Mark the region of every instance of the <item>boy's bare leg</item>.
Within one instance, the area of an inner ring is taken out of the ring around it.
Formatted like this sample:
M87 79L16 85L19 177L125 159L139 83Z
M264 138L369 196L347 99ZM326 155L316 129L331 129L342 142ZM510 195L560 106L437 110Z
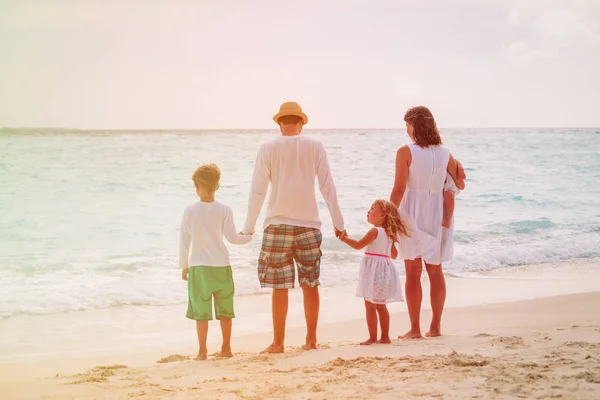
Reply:
M455 206L455 194L452 190L447 190L443 192L444 211L443 215L442 226L443 226L449 229L453 217Z
M430 282L430 298L432 310L432 319L430 329L425 336L430 337L434 337L441 336L441 320L446 297L446 287L445 280L441 265L434 265L426 264L426 268Z
M217 355L219 357L233 357L233 354L231 348L232 318L221 318L220 323L222 334L223 340L221 350Z
M196 321L197 333L199 344L199 350L198 355L193 359L198 360L207 360L207 345L208 321L204 320L202 321Z
M317 329L320 304L320 299L318 286L311 287L306 284L302 284L301 286L303 293L303 297L305 317L306 325L307 329L306 342L301 348L305 350L317 349Z
M365 301L366 320L369 334L369 339L365 341L360 343L360 345L371 345L377 343L377 305L366 300Z
M379 322L381 327L381 338L376 342L382 344L390 344L391 340L389 336L390 318L389 312L385 304L377 304L377 313L379 318Z
M272 344L260 353L283 353L284 351L285 328L288 309L288 289L273 289L272 298L272 307L273 329L274 334Z
M414 260L405 260L406 280L406 299L411 326L410 331L403 335L399 336L399 339L418 339L422 338L420 326L420 315L422 299L422 288L421 284L422 264L422 258L418 258Z

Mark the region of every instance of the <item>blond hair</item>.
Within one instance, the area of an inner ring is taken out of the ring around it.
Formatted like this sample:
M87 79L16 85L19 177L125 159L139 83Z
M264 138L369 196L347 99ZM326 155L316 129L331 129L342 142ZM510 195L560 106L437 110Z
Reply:
M384 228L387 235L393 242L398 242L401 236L409 237L409 235L405 224L401 219L398 209L394 204L386 200L378 199L373 203L381 209L384 215L384 218L382 226Z
M192 179L197 189L198 187L211 192L215 192L219 187L221 172L218 166L212 163L199 166L194 172L192 176Z

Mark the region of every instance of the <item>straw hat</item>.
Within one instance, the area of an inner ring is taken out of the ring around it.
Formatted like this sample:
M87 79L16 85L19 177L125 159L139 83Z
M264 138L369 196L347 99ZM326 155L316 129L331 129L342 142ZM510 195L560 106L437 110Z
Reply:
M291 115L301 117L303 120L303 125L306 125L308 123L308 119L307 115L303 113L302 108L295 102L284 102L280 107L279 112L272 119L278 124L279 124L278 120L282 117Z

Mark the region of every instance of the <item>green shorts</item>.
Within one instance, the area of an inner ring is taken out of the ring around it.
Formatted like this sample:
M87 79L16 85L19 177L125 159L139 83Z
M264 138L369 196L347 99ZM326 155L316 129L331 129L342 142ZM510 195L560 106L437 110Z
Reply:
M214 296L214 307L216 319L227 318L234 318L234 295L235 289L232 274L231 266L223 267L199 266L194 266L189 269L188 280L188 306L186 317L197 321L202 320L213 320L212 307L212 299Z

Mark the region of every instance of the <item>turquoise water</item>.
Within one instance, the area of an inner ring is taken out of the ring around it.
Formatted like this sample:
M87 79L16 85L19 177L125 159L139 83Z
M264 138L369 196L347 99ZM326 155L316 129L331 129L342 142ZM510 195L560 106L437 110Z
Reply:
M129 305L162 305L186 302L186 291L177 267L178 231L183 207L197 200L190 177L197 163L216 162L224 172L217 199L232 206L239 230L244 222L247 196L255 154L260 144L278 133L261 131L131 133L126 132L0 133L0 318L29 314L41 314ZM443 130L446 145L467 166L467 189L457 197L455 259L445 267L454 275L472 274L519 265L600 256L600 129L503 129L463 130ZM403 131L344 130L308 133L323 141L327 149L349 234L357 237L369 229L364 217L374 198L388 198L393 182L395 150L409 141ZM321 200L324 236L323 285L340 285L356 281L360 252L349 249L333 237L331 221ZM229 246L239 295L260 292L254 271L261 238L258 234L249 246Z

